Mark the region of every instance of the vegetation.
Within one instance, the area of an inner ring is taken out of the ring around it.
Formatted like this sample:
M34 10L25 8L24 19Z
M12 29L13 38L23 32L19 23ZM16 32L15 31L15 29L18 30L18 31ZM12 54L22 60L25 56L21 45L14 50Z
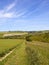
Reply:
M0 33L0 58L1 60L1 57L5 57L3 56L9 53L9 51L10 51L14 49L14 51L2 61L0 61L0 65L49 65L49 32L42 31L36 32L37 31L31 32L31 31L26 33L29 33L24 35L18 36L20 35L16 36L7 36L7 38L4 37L4 39L1 39L3 36L3 34L5 34L5 32L3 33ZM10 32L10 31L7 33L12 33L14 32ZM22 31L21 30L21 32L22 32ZM18 32L17 31L17 33L18 33Z
M48 51L49 47L49 43L46 43L34 41L33 42L29 43L31 42L26 42L27 48L26 49L28 61L28 65L49 65L49 49Z
M30 43L33 39L32 40L32 35L28 35L27 37L26 35L26 41L30 41Z
M31 42L25 41L26 40L21 40L21 44L19 39L18 43L19 41L19 44L12 53L13 54L11 54L1 62L0 61L0 65L49 65L49 43L44 43L35 41Z
M14 31L10 31L8 32L0 32L0 39L24 39L26 37L27 33L28 32L21 32L23 31L20 32L16 31L18 32ZM5 35L7 36L4 36Z
M26 35L26 40L29 41L36 41L45 42L49 43L49 32L47 33L35 33L33 34L29 33L27 37Z
M2 57L6 54L10 52L8 51L10 51L16 47L18 46L16 45L19 45L22 41L21 42L18 38L17 40L15 39L11 40L13 39L0 39L0 57Z
M27 46L26 48L27 58L27 63L28 61L27 65L38 65L39 64L40 65L40 61L37 51L36 51L33 49L31 49L31 46Z

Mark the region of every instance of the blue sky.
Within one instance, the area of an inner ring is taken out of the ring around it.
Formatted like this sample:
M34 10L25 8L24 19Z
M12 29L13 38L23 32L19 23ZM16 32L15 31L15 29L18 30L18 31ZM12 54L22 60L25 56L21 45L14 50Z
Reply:
M40 30L49 30L49 0L0 0L0 31L7 31L11 30L11 31L13 30L17 30L20 31L18 30L27 31L31 30L29 31Z

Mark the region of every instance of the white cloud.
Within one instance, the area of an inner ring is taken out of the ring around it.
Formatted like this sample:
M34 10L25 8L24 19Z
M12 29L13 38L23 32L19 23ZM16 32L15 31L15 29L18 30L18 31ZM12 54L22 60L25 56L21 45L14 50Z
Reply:
M19 18L19 17L24 15L26 12L24 9L16 11L12 10L12 13L11 10L12 9L15 7L16 3L14 2L4 8L3 10L0 10L0 18Z
M6 7L6 11L8 11L12 9L16 4L15 2Z
M19 18L19 17L24 15L26 12L25 11L23 12L19 12L21 13L17 12L8 12L0 11L0 18Z
M17 18L24 15L26 12L25 10L24 12L23 12L16 14L16 16Z
M3 10L0 10L0 18L10 18L13 17L14 14L14 12L11 12L10 10L15 7L15 4L17 4L15 2L10 4L10 5L6 6ZM8 12L9 11L9 12Z
M6 12L3 10L1 10L0 13L0 18L18 18L24 15L27 11L19 10L21 11L14 12L16 11L10 12Z
M2 11L0 11L0 18L12 18L12 17L14 14L14 12L4 12L4 10Z
M13 15L13 13L6 13L2 15L4 16L3 17L7 18L11 18Z

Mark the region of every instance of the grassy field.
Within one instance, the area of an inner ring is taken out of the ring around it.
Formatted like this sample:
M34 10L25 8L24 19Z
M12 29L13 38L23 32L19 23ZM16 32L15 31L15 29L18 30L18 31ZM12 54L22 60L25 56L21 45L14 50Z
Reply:
M1 60L0 65L49 65L49 43L39 42L35 41L31 42L28 42L24 40L20 39L0 39L0 53L4 51L9 49L10 48L15 47L13 46L17 46L11 54L2 61ZM16 45L19 44L18 46Z
M33 42L29 42L25 43L27 44L28 51L29 50L28 54L31 54L27 57L31 60L29 60L30 65L49 65L49 43L40 42L34 41ZM31 58L30 59L30 57L31 57ZM30 63L30 61L31 61L31 62Z
M3 50L6 48L8 50L8 48L14 47L13 46L16 46L16 48L15 48L14 52L8 56L7 58L4 59L2 62L0 61L0 65L14 65L19 63L19 65L20 65L20 63L21 63L21 65L23 65L24 62L23 62L23 58L26 61L26 59L25 59L25 52L24 51L25 50L25 43L24 42L25 42L24 40L21 39L6 39L7 40L3 39L3 40L0 40L2 44L1 50L3 46L4 49ZM19 63L19 62L21 62ZM27 64L25 63L25 64ZM8 41L8 42L7 41ZM6 43L7 42L7 43ZM3 51L2 51L3 52ZM17 62L18 62L18 63Z
M13 49L19 44L23 41L21 39L21 41L18 39L0 39L0 57L4 56L4 55Z

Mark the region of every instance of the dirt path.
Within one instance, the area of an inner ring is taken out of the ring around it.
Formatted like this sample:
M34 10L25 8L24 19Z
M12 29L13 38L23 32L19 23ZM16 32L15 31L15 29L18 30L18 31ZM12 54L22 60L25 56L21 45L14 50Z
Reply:
M1 59L0 57L0 61L2 61L14 51L14 49L11 51L3 57Z
M8 59L4 61L4 65L27 65L27 60L25 50L25 46L26 48L24 41L19 47L15 49L11 55L8 56L10 57L6 58Z

